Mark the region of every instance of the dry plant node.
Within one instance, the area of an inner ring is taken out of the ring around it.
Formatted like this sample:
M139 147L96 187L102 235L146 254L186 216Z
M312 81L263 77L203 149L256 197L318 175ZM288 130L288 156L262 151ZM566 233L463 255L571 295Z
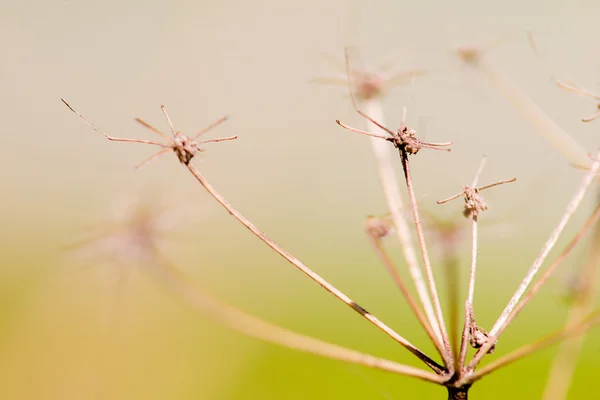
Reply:
M394 229L393 223L390 219L388 213L386 216L380 217L375 216L371 215L367 216L365 220L365 228L368 234L378 239L386 237L393 233Z
M478 188L470 186L463 186L463 191L445 199L437 201L437 204L443 204L464 195L465 204L464 206L463 215L467 218L477 218L479 214L487 210L488 206L485 202L483 197L480 192L486 189L496 186L516 181L516 178L512 178L506 180L498 181L491 184L485 185Z

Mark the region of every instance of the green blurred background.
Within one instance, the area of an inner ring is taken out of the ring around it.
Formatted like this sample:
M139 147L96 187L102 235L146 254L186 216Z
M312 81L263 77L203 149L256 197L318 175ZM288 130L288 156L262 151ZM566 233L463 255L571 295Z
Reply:
M136 172L131 167L151 153L145 146L111 143L85 125L60 102L61 96L103 129L116 136L151 137L132 120L136 115L166 130L159 106L165 104L177 129L191 133L226 113L231 118L210 136L241 135L236 142L214 145L195 162L212 183L241 211L304 262L417 345L432 351L427 340L370 248L362 228L365 215L386 212L369 140L336 127L335 118L361 128L365 124L354 112L343 89L310 84L312 77L337 75L322 53L342 60L344 45L356 46L365 65L391 62L399 68L423 67L431 72L411 85L391 91L384 101L388 127L398 126L404 104L410 109L408 121L427 141L455 141L450 155L424 151L414 162L416 189L425 209L447 216L459 213L460 203L434 208L435 200L448 196L471 179L482 153L489 156L483 182L517 176L518 183L488 192L489 224L483 229L475 305L480 326L491 327L559 217L581 176L519 117L515 110L471 69L460 65L451 52L457 45L487 43L506 36L506 42L490 51L488 60L518 83L556 122L590 150L598 145L599 122L582 125L580 118L592 113L592 102L560 91L527 43L525 30L532 30L550 65L594 89L600 81L598 3L590 1L419 2L395 1L129 1L9 1L0 1L0 117L0 167L2 182L0 206L0 399L360 399L443 398L445 391L422 382L289 351L245 337L194 313L135 267L123 286L117 286L118 268L75 259L60 248L80 238L89 226L104 224L115 201L135 193L163 198L175 204L181 221L167 238L164 253L202 287L229 303L296 331L409 364L420 365L406 352L275 255L225 213L170 156ZM494 357L561 326L568 309L563 297L569 274L585 257L583 246L502 338ZM471 389L473 399L540 398L554 350L548 350L491 375ZM570 398L582 398L596 387L600 338L596 330L588 336ZM439 255L432 241L438 285L444 287ZM585 209L567 229L567 239L584 218ZM469 248L464 242L462 272L466 276ZM388 242L399 261L401 255L394 238Z

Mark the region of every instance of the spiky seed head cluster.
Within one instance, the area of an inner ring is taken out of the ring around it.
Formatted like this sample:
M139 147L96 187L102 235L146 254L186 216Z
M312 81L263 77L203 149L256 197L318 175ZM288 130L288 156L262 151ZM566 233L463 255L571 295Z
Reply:
M465 198L465 203L464 207L463 214L466 218L475 218L479 216L479 214L487 210L488 207L478 189L466 186L462 188L464 188Z

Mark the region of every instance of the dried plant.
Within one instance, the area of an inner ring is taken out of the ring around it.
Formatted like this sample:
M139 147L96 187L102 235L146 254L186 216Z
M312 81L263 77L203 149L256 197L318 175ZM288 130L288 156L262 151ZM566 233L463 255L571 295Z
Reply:
M175 130L165 108L161 107L172 133L172 138L139 119L136 120L167 140L167 144L144 140L117 138L107 135L86 119L63 100L65 104L95 130L104 134L109 140L157 145L163 148L145 162L172 151L197 181L222 207L260 240L332 295L417 357L429 370L414 367L356 351L293 332L262 320L218 301L200 291L178 272L159 251L151 247L158 278L171 290L195 307L220 322L248 335L285 347L420 379L446 388L449 399L467 399L470 387L477 381L492 372L549 346L581 334L600 321L600 311L587 310L578 314L557 332L508 352L504 350L498 341L500 337L597 220L600 214L600 205L552 264L530 288L533 281L600 170L600 155L583 163L581 158L574 157L587 169L580 185L567 205L564 213L513 295L489 332L476 324L473 302L478 256L478 220L487 207L480 192L489 188L514 181L514 178L482 186L478 186L485 159L481 164L472 183L456 195L439 202L444 203L464 195L465 203L463 215L472 221L471 265L467 297L465 301L463 329L459 334L457 291L451 301L452 315L449 327L447 328L438 291L415 190L411 169L411 159L424 149L449 151L452 142L432 143L419 139L416 131L406 126L406 108L403 114L400 128L396 130L389 129L377 118L362 110L356 99L352 73L346 51L346 69L351 100L356 112L370 124L367 131L351 127L337 120L338 125L347 130L368 136L396 151L400 159L422 265L417 262L411 242L407 221L403 218L400 200L392 192L396 187L387 170L391 164L382 157L377 160L392 219L369 217L364 226L372 246L401 292L441 358L440 362L420 349L354 301L275 242L232 206L209 182L191 162L199 150L198 144L234 139L238 136L194 142L198 136L224 120L219 120L190 138ZM393 232L398 232L417 297L413 296L397 265L386 250L382 239ZM505 354L479 369L479 364L483 358L494 351ZM498 80L500 87L509 85L488 67L484 67L490 77ZM469 57L462 57L481 68L478 53L471 51ZM528 104L528 111L538 120L542 114L521 98L518 104ZM468 361L468 344L476 349L474 356ZM363 94L360 99L367 102L374 96ZM515 87L504 90L516 96ZM581 156L578 150L567 154ZM457 271L454 267L453 272L456 281Z

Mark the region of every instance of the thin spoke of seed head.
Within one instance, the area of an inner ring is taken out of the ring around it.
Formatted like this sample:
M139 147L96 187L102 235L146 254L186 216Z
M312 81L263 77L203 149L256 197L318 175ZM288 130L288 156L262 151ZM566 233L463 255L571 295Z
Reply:
M560 87L584 97L589 97L596 100L600 100L600 96L585 89L580 85L572 81L568 83L564 81L560 80L556 80L556 84Z
M163 155L169 152L171 152L174 150L170 147L162 149L158 152L155 153L142 162L135 166L135 169L140 169L151 162Z
M164 105L161 105L161 109L168 123L174 138L176 136L176 132Z
M482 191L487 189L490 188L508 183L511 183L516 181L518 179L515 177L509 179L500 181L486 185L477 188L477 190Z
M478 243L478 220L477 215L473 215L472 220L472 242L471 263L467 299L465 305L466 314L463 329L460 352L457 369L461 374L466 362L467 348L469 341L470 330L474 330L475 319L474 316L474 295L477 263ZM481 160L472 182L471 187L476 187L483 171L488 157L484 155Z
M234 140L238 138L238 135L234 135L232 136L214 139L210 139L202 141L196 142L199 144L211 143L215 143L219 142L226 141Z
M469 370L473 370L487 352L494 344L493 339L497 339L497 333L506 328L507 321L510 315L513 311L529 285L541 267L546 258L556 243L562 232L574 213L578 209L580 204L600 169L600 152L596 157L591 169L586 172L580 186L568 204L565 211L558 224L546 242L521 283L498 319L490 332L490 339L476 354L469 364Z
M442 377L433 373L363 353L301 334L266 321L224 303L204 293L191 285L185 277L163 257L159 257L160 264L153 271L161 284L165 285L177 295L181 297L192 307L207 315L217 322L248 336L282 347L323 357L416 378L435 383L441 383Z
M190 172L200 184L212 197L236 219L264 243L285 259L291 264L321 286L335 297L344 303L381 330L416 356L438 374L442 373L445 369L395 331L386 325L347 296L330 283L313 271L267 236L249 220L238 211L210 184L193 164L190 163L185 165Z
M173 143L173 138L170 137L151 125L143 120L139 118L135 118L135 122L136 121L144 126L149 129L166 139L170 142Z
M61 98L61 101L73 112L77 115L89 126L96 131L104 135L108 140L113 141L127 142L147 144L156 145L162 147L170 147L166 145L158 142L138 139L133 139L114 137L109 135L97 127L90 121L68 104L65 100Z
M347 125L336 119L336 123L343 128L352 132L358 133L364 135L377 138L382 139L389 141L391 137L375 134L354 128Z
M398 271L397 267L394 263L383 245L381 238L384 231L378 226L374 226L373 222L373 218L378 219L372 216L368 221L369 225L367 231L371 243L373 248L400 291L431 340L446 364L450 362L447 354L435 333L417 304L407 287Z
M447 353L451 355L451 349L439 297L432 269L419 214L418 206L415 195L413 186L409 160L406 151L401 151L401 161L405 178L416 230L419 247L420 248L425 272L434 309L442 338L442 342ZM453 362L448 367L453 367Z
M214 128L222 123L228 119L228 117L227 116L223 116L200 131L190 138L192 141L196 139L200 136Z
M446 151L449 152L452 150L449 148L440 148L445 146L449 146L453 144L452 142L448 142L437 144L433 143L420 142L421 147L433 149L432 150Z
M464 195L464 189L463 191L456 194L452 196L442 200L437 201L437 204L441 205L442 204L446 203Z
M464 367L466 362L467 349L467 345L469 342L469 328L474 329L475 320L474 315L474 295L476 276L478 245L478 221L477 216L473 216L472 221L472 241L471 264L468 288L468 293L466 302L466 306L469 311L470 319L465 319L462 339L459 365L461 372Z

